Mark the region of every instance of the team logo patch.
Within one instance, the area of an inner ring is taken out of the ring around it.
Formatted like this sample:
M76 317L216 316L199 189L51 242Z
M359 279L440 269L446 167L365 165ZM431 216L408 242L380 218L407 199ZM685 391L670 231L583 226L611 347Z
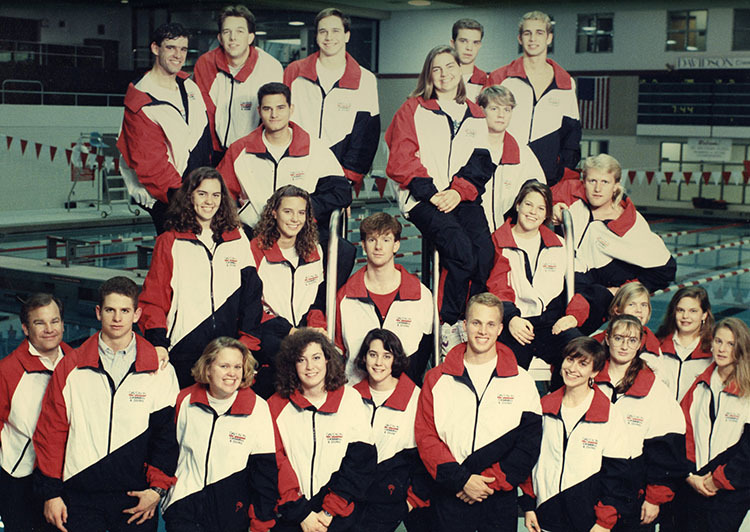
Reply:
M559 98L557 97L551 97L547 100L549 104L549 105L553 107L559 107L561 104L561 102Z
M240 444L240 445L244 443L246 439L246 435L242 433L233 432L229 432L229 443L236 444Z
M319 274L311 274L306 276L304 280L305 286L308 286L313 284L317 282L319 278Z
M303 179L305 176L305 172L301 170L299 171L294 171L289 173L289 178L293 181L297 181Z
M396 326L399 327L410 327L412 323L412 319L408 317L397 317L395 321L396 321Z
M141 403L145 402L147 396L146 392L132 391L128 393L129 402L134 403Z
M383 429L383 433L387 435L396 435L399 429L399 426L391 424L386 424Z
M729 422L736 423L740 420L740 414L737 412L726 412L725 415L725 421Z
M351 103L343 102L338 102L337 105L337 110L340 112L349 112L351 109Z
M196 99L196 95L193 93L191 92L187 94L189 100L191 101L195 101Z
M329 432L327 433L326 434L326 439L327 443L332 444L341 444L343 441L343 433L337 432Z
M557 264L553 263L549 262L551 263L544 263L542 264L542 268L544 272L553 272L557 271Z
M609 242L605 239L601 237L597 237L596 239L596 243L598 247L602 248L606 248L609 246Z
M501 405L509 405L513 404L514 399L514 395L510 394L501 393L497 395L497 403Z
M235 257L225 257L224 262L225 260L225 266L231 268L236 268L238 263L238 259Z
M470 138L475 138L476 136L476 130L472 128L467 128L465 131L465 135Z
M588 449L595 450L598 446L599 443L597 439L593 438L584 438L581 440L582 446L584 449Z
M633 426L637 426L639 427L643 425L644 419L642 416L632 415L634 414L628 414L626 417L626 423L629 425Z
M251 111L253 107L253 103L250 101L246 102L241 102L240 105L240 109L243 111Z

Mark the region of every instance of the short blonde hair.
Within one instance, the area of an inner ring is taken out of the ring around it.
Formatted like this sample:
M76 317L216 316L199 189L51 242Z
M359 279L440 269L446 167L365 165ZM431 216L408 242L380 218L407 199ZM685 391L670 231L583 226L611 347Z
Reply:
M239 388L245 388L249 387L253 384L258 363L248 348L240 341L230 337L222 336L213 340L207 345L202 354L191 370L191 374L196 382L202 384L209 384L208 375L208 371L210 367L216 360L221 350L226 348L235 349L242 353L243 376Z
M621 184L622 169L620 164L615 158L608 154L602 153L597 155L587 157L583 164L583 169L581 178L585 181L588 171L594 169L599 170L612 175L615 181L615 185L612 200L617 205L624 195L624 189Z
M516 108L516 101L512 92L506 87L498 85L493 85L483 89L477 98L476 102L480 107L485 108L492 102L496 102L502 105L506 105L512 108Z
M502 323L503 317L503 302L496 295L489 292L476 294L470 298L466 306L466 317L468 318L471 307L475 305L481 305L497 309L500 315L500 320Z
M619 314L625 314L624 309L631 300L642 295L646 295L648 300L649 308L649 312L652 312L652 309L649 290L639 281L633 281L620 286L612 300L609 306L608 313L610 319ZM647 324L641 324L645 326Z
M525 13L519 21L519 37L523 32L523 26L526 21L533 20L537 20L542 22L546 25L546 29L547 33L553 33L553 25L550 17L545 13L537 10Z

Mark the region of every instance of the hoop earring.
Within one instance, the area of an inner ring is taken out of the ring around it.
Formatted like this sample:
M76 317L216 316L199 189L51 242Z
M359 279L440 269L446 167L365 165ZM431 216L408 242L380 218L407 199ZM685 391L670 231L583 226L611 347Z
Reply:
M588 381L588 386L593 389L594 385L594 378L592 377L590 377Z

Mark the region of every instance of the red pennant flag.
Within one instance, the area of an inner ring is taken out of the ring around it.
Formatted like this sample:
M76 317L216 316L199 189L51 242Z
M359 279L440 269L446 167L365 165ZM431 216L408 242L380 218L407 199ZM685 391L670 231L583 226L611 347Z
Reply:
M686 183L689 184L692 177L692 172L683 172L683 177Z
M13 138L14 137L8 136L6 136L7 149L9 150L11 146Z
M82 151L81 156L81 166L85 168L88 157L89 154L87 153L83 153Z
M38 160L41 151L42 145L41 143L35 142L35 149L37 158Z
M72 164L71 163L72 150L68 149L66 149L65 152L68 165Z
M745 185L747 185L749 180L750 180L750 172L745 171L744 173L743 171L743 181Z
M664 172L665 178L668 184L671 183L673 176L673 172Z
M115 157L114 160L114 170L119 173L120 169L119 157Z
M387 183L387 178L381 177L376 177L375 180L377 189L381 198L383 197L384 193Z
M50 146L49 148L50 154L50 159L52 163L54 161L57 150L57 147L53 146Z
M725 172L722 172L722 178L725 185L728 184L729 180L731 177L731 172L727 171L723 171Z
M21 148L22 156L25 152L25 150L27 146L28 141L23 139L20 139Z
M702 172L701 176L705 184L708 184L711 176L711 172Z
M646 177L649 184L651 183L654 177L655 173L654 171L647 171L646 173Z
M634 170L629 170L628 173L628 177L632 185L637 172Z
M99 170L101 171L105 158L103 155L97 155L96 160L98 167Z
M743 163L745 170L745 172L750 173L750 160L744 160Z

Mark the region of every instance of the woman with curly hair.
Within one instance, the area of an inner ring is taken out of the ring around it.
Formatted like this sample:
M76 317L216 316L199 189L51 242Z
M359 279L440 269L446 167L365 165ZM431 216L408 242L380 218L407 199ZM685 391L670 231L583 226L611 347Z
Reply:
M279 486L281 495L278 508L281 517L274 531L331 532L353 529L362 503L375 471L377 460L375 447L371 444L368 411L356 390L345 385L344 361L332 343L319 331L303 328L283 340L277 358L276 392L268 401L288 463L280 463Z
M277 484L276 448L273 423L267 403L250 390L257 362L245 345L230 337L219 337L209 343L191 371L197 383L181 391L176 402L176 433L179 444L179 455L176 472L177 482L171 487L164 500L162 509L168 531L245 532L249 529L258 532L268 531L275 522L275 505L278 497Z
M139 299L143 313L140 322L145 336L155 347L164 364L168 359L174 367L181 389L193 383L191 369L207 344L218 336L238 337L249 348L257 348L258 340L252 335L260 323L262 312L261 300L262 286L256 270L248 239L241 229L235 206L229 195L220 173L213 168L201 167L190 173L172 199L168 210L167 231L157 238L150 267Z
M417 508L427 508L429 499L431 480L418 455L414 432L414 426L420 389L404 372L409 368L409 360L398 337L390 330L379 328L368 332L354 361L355 366L368 376L353 387L359 392L366 407L378 456L378 463L373 482L367 493L364 509L360 516L357 529L372 532L391 532ZM421 520L430 519L425 510L413 513ZM410 518L406 528L413 529Z
M313 219L309 194L298 186L288 185L278 189L268 200L255 229L255 237L250 243L258 274L263 282L263 319L259 329L260 349L256 356L261 364L254 389L261 397L268 398L273 392L273 379L276 356L281 340L301 327L325 328L326 322L323 309L325 304L323 253L318 241L317 229Z

